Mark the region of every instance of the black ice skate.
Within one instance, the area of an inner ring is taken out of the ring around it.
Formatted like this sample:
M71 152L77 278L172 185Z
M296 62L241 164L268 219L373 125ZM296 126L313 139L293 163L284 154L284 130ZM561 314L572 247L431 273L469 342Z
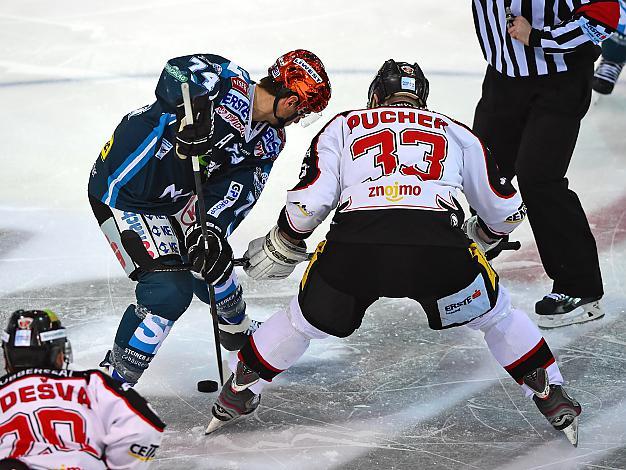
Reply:
M602 59L599 65L596 69L592 83L592 88L598 93L607 95L611 94L622 70L624 63L620 63L609 61Z
M223 387L212 409L212 413L213 417L205 430L205 434L210 434L223 426L228 422L251 413L259 406L261 396L254 393L247 388L259 381L259 376L239 362L237 366L237 372L230 377Z
M116 370L113 364L113 352L109 349L106 354L104 359L100 362L99 366L103 371L109 375L114 379L119 382L123 384L128 384L133 387L135 384L128 381Z
M252 319L246 314L244 318L239 324L226 324L222 318L219 319L219 337L220 343L227 351L237 351L243 347L248 337L252 335L261 324L262 323Z
M601 297L589 297L581 298L573 297L563 294L551 293L536 303L535 308L536 313L540 316L536 324L542 328L555 328L595 320L605 315L600 304Z
M568 440L576 447L578 443L578 417L582 410L580 404L574 399L570 397L560 385L549 385L548 376L546 370L542 368L539 368L523 377L524 383L535 393L533 399L540 412L545 416L552 426L556 429L564 432Z

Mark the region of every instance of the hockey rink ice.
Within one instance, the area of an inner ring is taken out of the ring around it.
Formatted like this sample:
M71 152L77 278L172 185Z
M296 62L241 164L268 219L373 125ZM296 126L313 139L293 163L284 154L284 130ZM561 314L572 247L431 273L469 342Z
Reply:
M88 175L102 146L124 114L152 102L159 73L168 58L195 53L214 53L227 57L259 79L279 54L297 48L311 49L325 62L334 94L323 118L309 128L289 127L286 148L277 161L261 200L230 240L236 255L241 257L251 239L265 234L275 222L287 189L296 183L302 158L312 136L337 112L365 107L367 88L378 67L388 58L419 62L430 81L429 107L471 125L485 67L474 31L470 2L437 2L424 0L279 2L267 0L233 2L140 0L103 2L25 0L0 3L0 320L3 328L10 312L18 308L51 308L60 314L72 340L76 368L95 368L111 345L122 312L133 299L134 283L126 279L91 213L86 194ZM196 300L172 331L138 387L168 425L154 469L557 469L625 469L626 457L626 75L611 96L596 101L585 118L569 173L570 183L581 199L597 239L605 286L605 318L586 324L545 331L545 336L562 368L567 390L582 403L579 446L572 447L561 432L555 431L490 355L479 333L462 328L438 332L429 330L421 307L408 300L379 300L369 310L359 331L349 338L314 342L305 357L267 388L256 414L227 426L209 437L203 434L216 395L196 392L197 380L217 377L209 307ZM534 302L550 291L551 284L543 272L527 222L511 238L522 241L522 250L502 255L493 262L516 305L534 317ZM240 273L250 316L264 320L295 294L303 265L287 280L255 282ZM310 239L309 250L324 237L326 224Z

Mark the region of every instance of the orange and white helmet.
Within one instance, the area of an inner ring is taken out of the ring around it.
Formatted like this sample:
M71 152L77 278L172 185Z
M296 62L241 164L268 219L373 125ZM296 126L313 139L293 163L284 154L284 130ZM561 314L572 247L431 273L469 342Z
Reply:
M298 114L303 115L311 113L320 113L327 106L331 96L331 85L323 64L319 58L311 52L303 49L298 49L280 56L268 70L268 75L276 82L283 85L283 89L278 94L277 99L294 94L299 97Z

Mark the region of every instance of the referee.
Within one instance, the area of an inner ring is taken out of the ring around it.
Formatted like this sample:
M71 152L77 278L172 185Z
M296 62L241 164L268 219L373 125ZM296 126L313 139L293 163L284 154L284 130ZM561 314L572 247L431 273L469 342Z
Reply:
M519 188L528 210L528 216L545 271L553 281L552 293L536 303L536 311L540 316L539 327L557 327L599 318L604 315L599 302L603 289L596 244L578 197L568 186L566 173L576 143L581 121L590 105L594 63L600 53L599 43L608 37L617 26L619 18L619 0L473 0L473 17L480 45L488 65L482 87L482 95L475 111L473 130L493 152L502 175L510 179L516 176Z

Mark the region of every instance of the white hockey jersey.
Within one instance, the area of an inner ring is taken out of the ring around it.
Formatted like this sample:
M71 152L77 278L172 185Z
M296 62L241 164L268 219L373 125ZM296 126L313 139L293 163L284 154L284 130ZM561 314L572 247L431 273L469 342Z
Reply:
M456 199L461 190L492 234L501 236L509 233L525 218L525 209L520 197L511 184L499 177L496 164L478 138L465 126L440 113L409 107L380 107L371 109L344 112L334 117L313 140L304 160L299 184L288 193L286 205L279 219L279 227L292 237L305 238L325 219L331 210L338 208L327 239L335 241L466 246L467 240L460 229L464 214Z
M0 458L18 458L34 469L94 470L99 469L130 469L147 468L160 444L164 425L142 397L132 389L123 387L105 374L97 370L80 371L39 369L29 369L0 377Z

